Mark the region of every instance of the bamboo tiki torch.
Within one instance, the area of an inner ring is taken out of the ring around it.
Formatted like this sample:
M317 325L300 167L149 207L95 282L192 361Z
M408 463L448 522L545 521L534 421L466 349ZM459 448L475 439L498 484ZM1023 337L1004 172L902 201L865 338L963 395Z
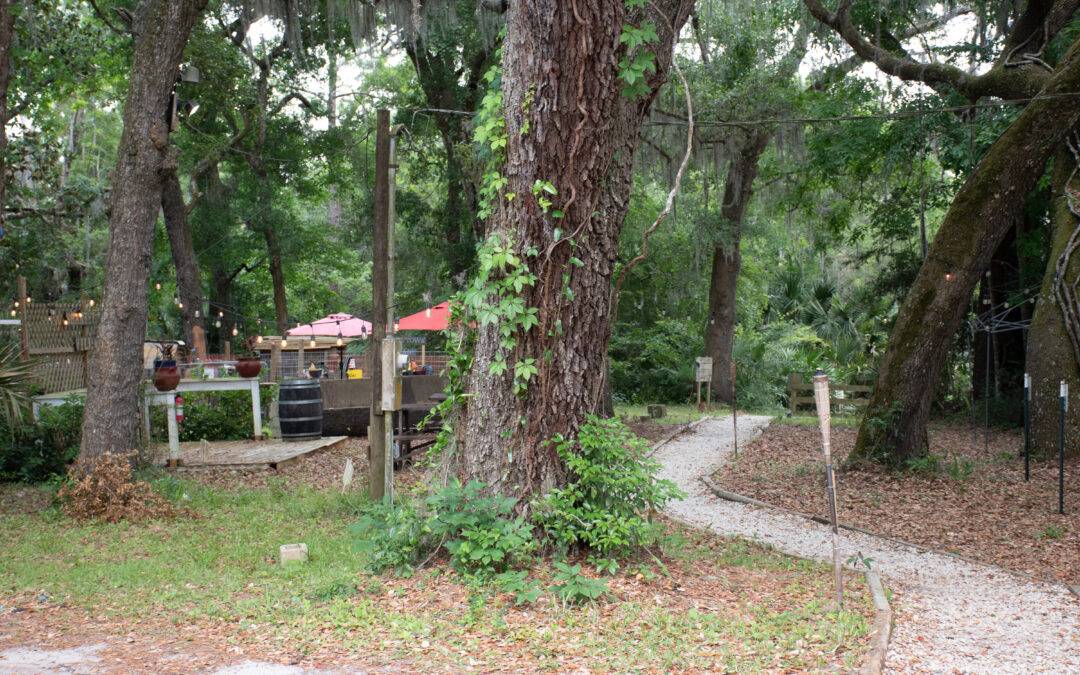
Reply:
M823 447L826 469L826 484L828 500L830 522L832 530L832 547L838 611L843 611L843 595L840 556L840 542L837 522L835 477L832 466L830 444L830 402L828 376L820 367L813 376L813 383L816 405L823 442Z

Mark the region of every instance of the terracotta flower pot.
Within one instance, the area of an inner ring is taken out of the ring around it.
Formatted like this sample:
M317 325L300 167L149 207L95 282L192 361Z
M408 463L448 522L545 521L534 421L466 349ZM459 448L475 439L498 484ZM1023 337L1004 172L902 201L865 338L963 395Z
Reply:
M238 357L236 365L236 370L240 377L249 378L258 376L261 370L262 364L258 357Z
M176 389L180 381L181 377L180 373L175 361L166 361L159 363L155 363L155 368L153 374L153 380L155 388L160 391L170 391Z

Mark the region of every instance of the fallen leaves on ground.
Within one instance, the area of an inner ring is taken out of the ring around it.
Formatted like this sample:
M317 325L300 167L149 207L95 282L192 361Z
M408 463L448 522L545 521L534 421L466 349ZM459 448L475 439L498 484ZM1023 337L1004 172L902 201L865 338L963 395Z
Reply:
M936 467L923 465L921 470L896 471L861 467L840 470L837 475L838 519L843 523L862 527L877 533L1055 581L1080 584L1080 458L1065 459L1065 515L1058 515L1058 459L1031 461L1031 480L1025 482L1022 433L991 429L988 449L981 429L974 436L971 428L964 425L933 426L929 433L930 453L937 457ZM727 490L782 507L822 517L828 517L821 435L817 427L775 423L732 461L712 475L717 484ZM856 428L833 428L831 439L834 464L841 465L854 445Z

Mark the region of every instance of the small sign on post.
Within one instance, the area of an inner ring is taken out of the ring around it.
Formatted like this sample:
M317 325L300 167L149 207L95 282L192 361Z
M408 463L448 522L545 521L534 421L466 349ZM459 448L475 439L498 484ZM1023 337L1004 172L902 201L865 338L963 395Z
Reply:
M696 371L697 401L699 410L702 410L701 395L701 383L707 383L707 406L711 410L711 393L712 371L713 361L712 357L696 357Z

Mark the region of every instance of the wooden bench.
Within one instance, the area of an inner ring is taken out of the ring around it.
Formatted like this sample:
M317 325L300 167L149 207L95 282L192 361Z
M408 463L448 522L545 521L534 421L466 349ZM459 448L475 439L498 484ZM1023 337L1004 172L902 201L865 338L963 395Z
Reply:
M835 384L830 382L830 409L834 412L840 412L842 406L851 406L862 407L867 405L873 387L865 384ZM804 381L802 375L798 373L790 373L788 383L790 400L790 415L794 416L800 406L815 406L815 401L812 382ZM833 394L839 392L839 396Z

